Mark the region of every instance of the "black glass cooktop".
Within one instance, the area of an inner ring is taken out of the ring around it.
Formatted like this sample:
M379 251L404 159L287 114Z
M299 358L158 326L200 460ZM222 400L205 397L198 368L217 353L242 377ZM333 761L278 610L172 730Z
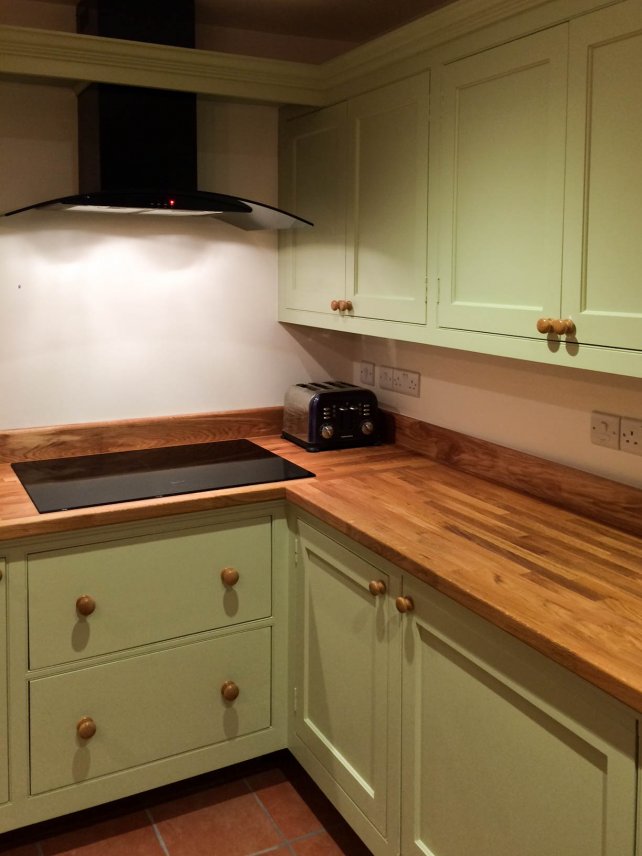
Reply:
M145 450L16 463L12 467L37 509L41 513L204 491L310 477L314 474L247 440L230 440Z

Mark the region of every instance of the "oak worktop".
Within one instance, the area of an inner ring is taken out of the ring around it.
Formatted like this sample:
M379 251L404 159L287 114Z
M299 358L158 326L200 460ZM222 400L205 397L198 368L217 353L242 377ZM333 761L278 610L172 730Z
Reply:
M262 486L237 488L39 515L7 462L7 444L0 444L0 550L3 541L112 524L279 499L285 499L330 524L339 531L497 625L636 710L642 713L642 537L437 461L400 443L313 454L275 436L250 436L255 442L316 473L316 478ZM629 512L634 489L627 489ZM202 442L202 436L194 436L190 442Z

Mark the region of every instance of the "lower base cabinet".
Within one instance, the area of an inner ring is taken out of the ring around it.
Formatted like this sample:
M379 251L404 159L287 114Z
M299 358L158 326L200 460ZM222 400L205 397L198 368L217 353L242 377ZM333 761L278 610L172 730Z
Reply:
M7 676L6 672L7 660L6 652L7 648L6 597L5 593L6 589L6 564L4 558L0 557L0 684L0 805L8 800L8 743L7 720Z
M400 853L409 856L635 856L637 714L604 693L416 579L407 576L324 525L306 518L297 522L299 545L295 585L297 657L294 679L297 702L292 726L294 754L377 856ZM385 582L387 592L371 596L367 580Z

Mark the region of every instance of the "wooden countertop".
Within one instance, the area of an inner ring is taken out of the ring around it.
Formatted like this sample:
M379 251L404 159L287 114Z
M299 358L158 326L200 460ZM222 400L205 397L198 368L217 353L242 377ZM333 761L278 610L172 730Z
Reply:
M0 463L0 541L96 526L285 498L472 610L642 713L642 537L444 464L399 444L311 454L275 436L252 437L261 445L316 473L317 478L265 486L241 488L43 515L39 516L7 463ZM626 514L631 514L630 497L639 494L628 488Z

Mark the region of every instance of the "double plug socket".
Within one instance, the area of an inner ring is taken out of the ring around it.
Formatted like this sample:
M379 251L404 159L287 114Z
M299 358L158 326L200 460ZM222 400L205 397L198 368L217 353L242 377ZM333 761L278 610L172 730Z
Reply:
M642 455L642 420L594 411L591 415L591 442L604 447L628 452L633 454Z

